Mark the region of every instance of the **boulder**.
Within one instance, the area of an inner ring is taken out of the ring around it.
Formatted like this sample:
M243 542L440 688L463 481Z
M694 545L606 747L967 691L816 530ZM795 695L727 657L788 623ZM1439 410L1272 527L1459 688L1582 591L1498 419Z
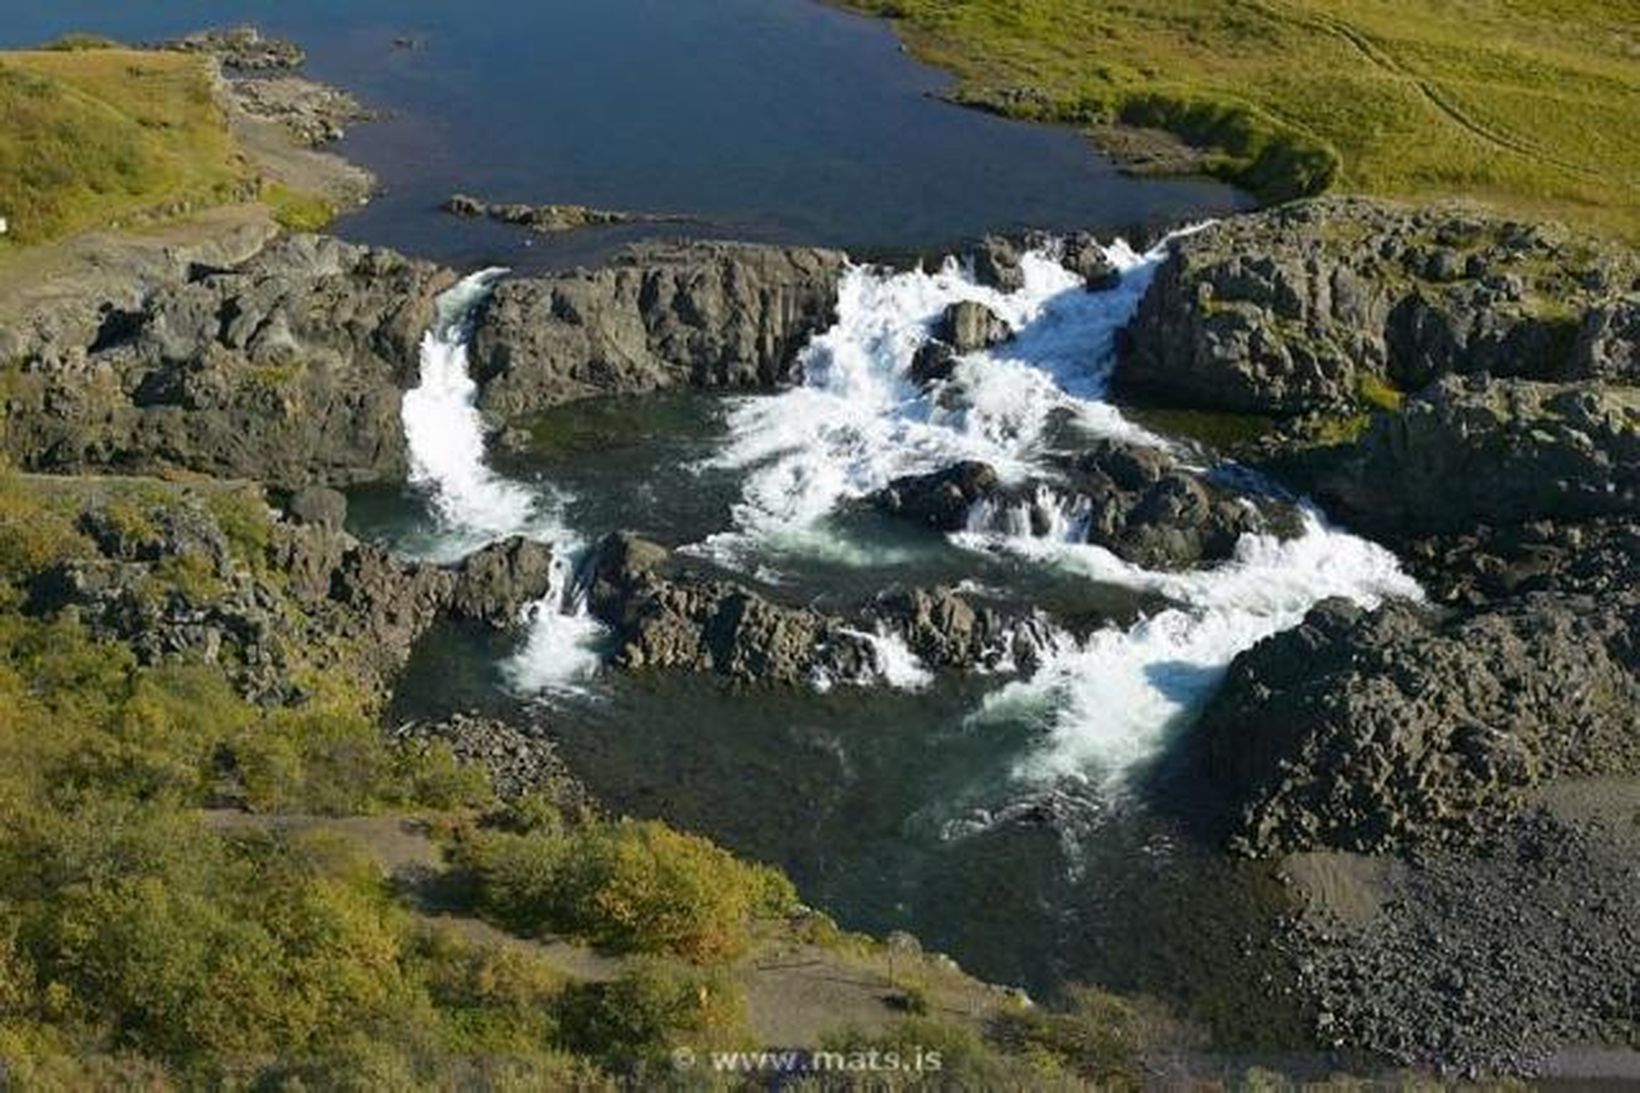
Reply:
M1007 323L984 304L976 301L966 300L949 304L934 327L934 337L949 345L956 353L963 354L990 348L1007 340L1012 334Z
M1094 237L1085 233L1077 233L1065 238L1061 244L1060 261L1067 269L1081 277L1090 292L1104 292L1115 288L1121 283L1121 272L1108 256L1105 247Z
M553 577L553 555L550 546L517 536L492 544L466 557L454 568L454 582L449 602L449 611L455 617L484 623L496 629L516 629L522 626L528 607L549 594Z
M1076 456L1057 460L1060 478L1004 485L992 467L982 463L960 463L942 471L899 478L869 499L879 511L903 517L936 531L986 530L1098 544L1128 561L1148 568L1177 569L1229 559L1242 535L1263 533L1288 538L1298 534L1303 524L1292 504L1270 497L1245 497L1186 468L1161 449L1106 440L1097 442Z
M880 510L893 515L902 516L933 530L949 533L966 529L971 509L977 502L994 494L1001 485L997 472L986 463L969 461L935 472L898 478L872 497L872 503Z
M628 534L607 536L594 550L590 563L589 610L613 632L616 649L613 663L627 670L666 669L713 673L736 683L794 685L818 681L853 682L867 678L877 665L873 643L838 620L812 610L781 605L734 583L686 573L671 575L665 548Z
M978 284L1008 293L1014 292L1024 287L1025 280L1021 262L1021 250L1014 242L998 236L987 236L971 253L969 257L975 280Z

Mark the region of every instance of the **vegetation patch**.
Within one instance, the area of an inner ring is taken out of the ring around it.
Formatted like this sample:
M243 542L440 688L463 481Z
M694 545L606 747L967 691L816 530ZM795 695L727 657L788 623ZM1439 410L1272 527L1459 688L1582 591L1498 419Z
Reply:
M199 56L113 48L97 39L77 35L45 50L0 53L0 210L9 227L0 247L49 241L84 229L138 223L230 201L243 192L246 170L213 95L210 62Z
M278 182L268 182L262 188L261 198L270 208L276 222L290 231L314 233L322 231L329 226L339 211L331 201L321 196L297 192Z
M1342 5L1321 0L1120 0L1098 4L1045 0L846 0L849 7L890 18L917 55L958 75L955 99L1017 117L1096 127L1114 124L1167 130L1206 152L1198 164L1270 201L1336 189L1416 200L1455 196L1480 199L1529 218L1549 216L1640 239L1640 72L1634 23L1612 5L1585 0L1532 4L1462 0L1436 5L1394 0Z
M523 832L485 831L474 834L460 846L458 860L474 877L480 910L527 937L554 932L618 950L674 955L700 963L737 957L748 948L755 923L791 913L798 904L790 882L777 871L741 861L702 838L678 832L656 822L627 820L616 823L566 826Z

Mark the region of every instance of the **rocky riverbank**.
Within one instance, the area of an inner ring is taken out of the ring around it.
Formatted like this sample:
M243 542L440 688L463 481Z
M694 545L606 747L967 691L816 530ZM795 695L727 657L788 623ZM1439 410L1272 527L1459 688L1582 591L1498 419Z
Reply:
M1397 546L1440 606L1321 604L1298 628L1272 637L1237 658L1179 756L1221 794L1219 837L1237 852L1278 857L1312 907L1290 938L1323 1041L1370 1048L1401 1060L1491 1072L1534 1072L1551 1065L1556 1048L1591 1040L1635 1041L1634 852L1621 810L1602 819L1560 812L1600 784L1632 788L1640 777L1640 651L1634 588L1640 472L1639 265L1634 254L1533 226L1454 211L1324 199L1229 221L1178 241L1130 328L1115 385L1131 402L1255 419L1263 436L1241 443L1236 454L1314 495L1345 521ZM1318 880L1314 854L1333 864Z

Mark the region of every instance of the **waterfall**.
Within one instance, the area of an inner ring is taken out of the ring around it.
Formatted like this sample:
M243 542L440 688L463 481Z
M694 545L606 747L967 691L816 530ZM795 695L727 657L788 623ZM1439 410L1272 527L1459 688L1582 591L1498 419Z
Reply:
M563 526L543 493L496 474L486 461L484 422L476 404L478 388L470 374L467 348L473 313L505 270L489 269L468 276L438 298L434 327L424 335L420 349L419 385L404 395L401 414L410 456L412 484L428 493L440 527L432 557L452 561L490 542L519 534L552 544L555 551L549 593L530 608L528 636L521 651L504 666L507 677L522 690L537 691L574 686L595 672L599 659L594 647L603 631L589 615L574 576L581 545Z
M1131 316L1165 254L1166 243L1142 255L1118 241L1107 254L1124 275L1114 291L1090 293L1045 251L1023 258L1024 288L1008 294L974 284L958 264L894 274L856 266L843 279L837 324L806 349L804 385L777 397L743 401L731 415L731 441L715 462L748 473L734 528L700 546L726 565L802 552L869 566L875 559L839 543L826 518L847 502L881 488L898 476L937 470L962 459L989 462L1007 485L1053 475L1044 458L1053 426L1067 419L1084 435L1166 447L1166 441L1127 421L1105 397L1118 332ZM1014 504L979 503L955 543L977 550L1005 551L1102 582L1163 595L1174 605L1125 628L1110 626L1079 640L1062 633L1045 637L1037 671L994 692L973 715L974 722L1021 717L1039 726L1041 745L1019 768L1027 777L1093 773L1116 778L1156 752L1172 726L1200 707L1234 656L1263 638L1297 624L1313 604L1334 595L1371 607L1387 596L1418 597L1422 593L1387 550L1328 526L1318 513L1308 513L1301 536L1285 543L1268 536L1246 535L1228 563L1190 573L1153 573L1085 541L1088 510L1046 488ZM977 299L1005 319L1018 335L1000 346L959 358L951 378L922 390L907 377L911 361L947 305Z

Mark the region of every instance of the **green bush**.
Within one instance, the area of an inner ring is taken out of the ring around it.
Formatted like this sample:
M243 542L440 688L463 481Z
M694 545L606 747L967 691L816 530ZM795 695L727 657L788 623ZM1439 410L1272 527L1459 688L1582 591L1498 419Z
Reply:
M565 1044L578 1053L593 1057L612 1069L624 1071L660 1068L663 1075L671 1076L668 1052L681 1045L700 1053L744 1046L745 999L739 987L721 973L644 958L614 981L581 984L567 993L561 1005L562 1036Z
M530 935L556 931L620 950L675 954L698 962L732 958L746 949L754 921L788 912L796 906L795 892L782 873L743 862L703 838L675 831L656 821L628 821L612 824L595 824L569 831L522 834L494 831L479 833L462 849L462 862L474 874L481 909L517 932Z

